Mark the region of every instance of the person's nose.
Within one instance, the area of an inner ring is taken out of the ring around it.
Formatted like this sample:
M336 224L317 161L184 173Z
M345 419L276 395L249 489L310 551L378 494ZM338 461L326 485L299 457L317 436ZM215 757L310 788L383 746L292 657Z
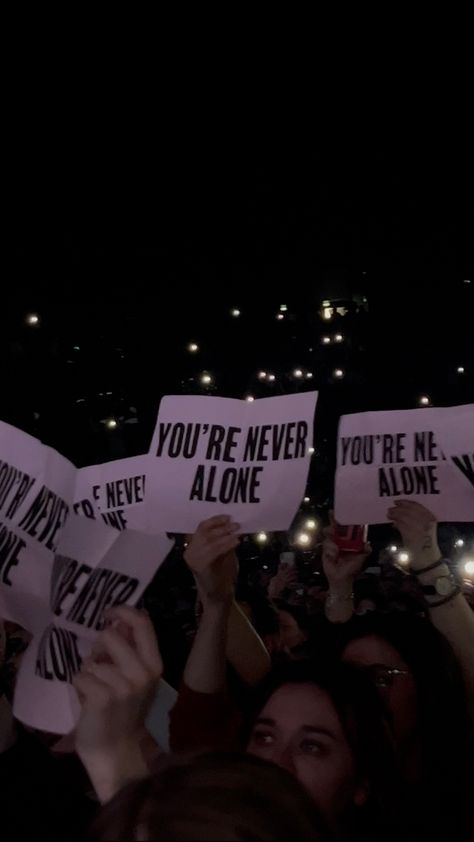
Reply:
M273 763L284 769L294 776L295 772L295 768L292 749L290 745L284 746L275 751L271 759Z

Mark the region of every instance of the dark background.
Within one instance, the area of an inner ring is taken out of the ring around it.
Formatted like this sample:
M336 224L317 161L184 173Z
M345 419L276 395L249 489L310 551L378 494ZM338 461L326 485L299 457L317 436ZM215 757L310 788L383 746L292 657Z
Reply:
M474 401L474 270L472 258L472 159L467 142L436 149L408 138L389 149L369 138L358 144L346 137L317 151L308 140L276 145L252 139L250 130L244 144L179 135L153 147L111 148L90 143L68 155L53 146L44 157L20 153L9 174L0 325L1 370L0 417L43 439L80 465L146 452L162 394L202 391L198 377L205 369L215 378L209 393L236 397L281 394L301 388L320 389L315 461L309 490L321 503L331 495L335 435L339 414L367 409L412 408L425 393L435 405L452 405ZM326 323L320 316L322 299L351 301L355 312ZM321 336L341 332L346 340L340 345L322 346ZM311 382L298 381L290 374L297 366L314 373ZM260 369L276 373L275 385L261 383L256 375ZM38 313L41 323L33 328L24 322L28 313ZM331 374L338 365L346 371L344 379L336 382ZM275 319L281 304L289 307L282 322ZM199 343L199 354L185 350L189 342ZM110 417L119 423L113 431L103 422ZM229 314L234 306L242 312L238 319Z

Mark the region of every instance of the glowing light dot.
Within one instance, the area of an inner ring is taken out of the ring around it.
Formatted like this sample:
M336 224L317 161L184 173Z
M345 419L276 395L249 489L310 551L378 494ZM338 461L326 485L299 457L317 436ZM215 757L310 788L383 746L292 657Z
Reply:
M463 539L457 539L455 542L455 546L456 548L460 548L464 547L464 543L465 543Z
M40 320L38 315L33 313L29 314L26 318L26 323L30 326L36 326L38 325Z
M314 519L310 519L305 522L305 529L313 531L317 529L317 523Z
M260 371L258 374L258 378L261 380L263 380L267 378L267 373L264 371Z
M308 546L311 542L311 536L304 532L299 532L296 536L295 540L298 545L302 547L304 547Z
M280 306L280 312L287 312L287 305L283 304L281 305Z
M466 284L470 284L471 282L471 280L469 279L464 279L464 283Z
M284 315L283 313L279 313L276 315L276 319L281 321L282 320L284 319Z
M115 429L117 426L117 422L115 419L111 418L106 420L106 427L109 429Z
M256 541L261 544L267 543L268 537L267 533L262 531L263 532L259 532L256 536Z
M203 373L200 379L202 384L206 386L211 384L212 382L212 376L207 373Z
M192 353L196 353L199 349L199 346L195 343L190 343L188 346L188 351Z
M464 567L465 573L469 575L474 575L474 560L469 560L465 563Z
M329 336L323 336L322 339L322 344L327 345L331 344L331 340Z
M254 396L250 395L247 395L245 399L248 402L253 402L255 400Z
M403 551L398 554L398 562L403 565L409 564L408 563L410 558L408 553L404 551Z
M268 375L268 379L270 382L274 382L275 380L276 379L274 374L270 374Z
M304 497L304 503L309 503L310 501L310 497L306 497L308 496Z
M308 450L308 454L312 455L313 453L314 455L315 449L314 447L313 447L309 447Z
M459 366L457 369L457 373L462 374L466 373L465 372L465 368L463 366Z
M231 316L235 318L239 317L241 315L241 311L238 309L232 309L231 312Z
M419 404L422 406L429 406L431 402L429 396L425 395L422 395L419 400Z
M307 372L306 374L306 378L308 379L312 379L313 377L313 373L311 372Z
M338 368L334 370L333 374L336 379L341 379L344 377L344 373L345 374L343 369Z
M303 371L300 369L295 369L293 373L294 377L299 379L303 377Z
M332 310L329 308L325 307L324 309L323 307L323 318L326 320L330 320L332 317Z
M398 547L395 545L391 545L389 548L390 552L392 553L396 553L398 551Z
M336 334L334 338L335 342L338 343L342 343L344 338L342 334Z

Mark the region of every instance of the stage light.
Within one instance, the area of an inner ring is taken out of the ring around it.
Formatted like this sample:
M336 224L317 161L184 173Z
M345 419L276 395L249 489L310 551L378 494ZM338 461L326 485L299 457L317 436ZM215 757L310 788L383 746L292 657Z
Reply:
M425 407L430 406L431 402L429 397L430 396L424 395L420 397L419 402L420 406L421 406Z
M248 402L253 402L255 400L254 396L250 395L247 395L245 399Z
M398 555L397 559L400 565L407 565L409 562L410 558L409 554L405 551L401 551Z
M238 309L232 309L231 312L231 316L235 318L239 317L241 315L241 311Z
M266 532L260 531L255 537L256 541L261 544L263 544L267 542L268 538L268 536Z
M310 545L311 541L311 536L304 532L301 532L296 535L295 540L296 544L297 544L302 547L306 547Z
M457 369L457 373L462 374L466 373L465 372L465 368L463 366L459 366Z
M113 430L111 429L115 429L117 426L117 421L113 418L108 418L105 423L107 428Z
M333 375L336 379L342 379L344 376L344 370L340 368L338 368L334 370Z
M342 343L344 338L342 334L336 334L334 338L334 341L337 343Z
M455 547L457 548L463 548L465 543L463 539L457 539L455 542Z
M306 521L304 525L305 529L312 531L316 530L317 528L317 523L314 519L310 519Z
M258 378L261 380L265 380L267 377L267 373L264 371L260 371L258 374Z
M38 326L40 321L40 319L38 315L33 313L26 315L26 323L30 326Z
M212 377L211 375L207 373L203 373L201 376L200 380L202 385L207 386L211 384L212 382Z
M192 353L196 353L199 349L199 346L195 343L190 343L188 346L188 351Z
M300 369L295 369L293 373L293 376L298 379L302 378L303 376L303 371Z
M467 560L464 566L464 570L466 574L470 576L474 575L474 560Z

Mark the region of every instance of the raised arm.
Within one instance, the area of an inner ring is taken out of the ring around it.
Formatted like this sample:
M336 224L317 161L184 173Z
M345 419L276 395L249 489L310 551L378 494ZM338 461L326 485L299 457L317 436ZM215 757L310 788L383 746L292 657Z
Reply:
M162 673L162 663L152 623L145 613L125 606L110 609L108 616L112 624L99 635L90 657L84 661L80 671L73 680L81 703L81 713L75 736L77 752L86 769L101 802L107 801L126 784L147 774L148 768L141 746L145 728L145 720L156 693Z
M226 682L226 656L229 622L233 605L238 566L235 550L238 545L238 526L225 516L211 518L200 525L191 540L185 555L185 559L195 577L203 608L201 619L191 652L188 658L183 678L184 684L193 691L207 694L224 692Z
M471 714L474 722L474 615L452 576L449 567L443 558L437 539L437 523L433 514L417 502L401 500L396 502L393 508L389 510L389 516L401 534L404 545L409 553L412 572L416 575L425 592L426 601L429 607L432 622L451 644L462 669L468 695Z
M342 552L333 540L333 526L325 529L325 539L323 543L322 559L324 572L328 581L329 588L325 604L325 610L326 618L332 623L344 623L350 620L354 611L354 584L357 577L360 573L371 549L367 544L363 553L356 553Z

